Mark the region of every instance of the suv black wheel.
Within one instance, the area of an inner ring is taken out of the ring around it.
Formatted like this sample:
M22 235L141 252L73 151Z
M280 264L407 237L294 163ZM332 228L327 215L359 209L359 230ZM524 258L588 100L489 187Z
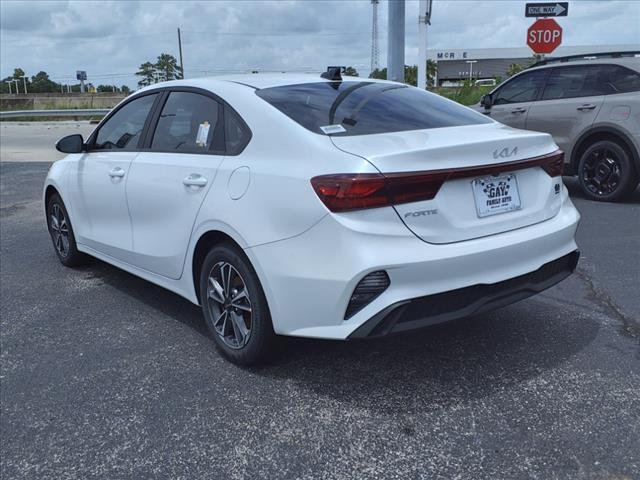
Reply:
M256 274L247 258L242 251L229 244L222 244L213 247L204 259L200 277L200 296L204 317L219 350L232 362L244 365L256 365L268 359L275 351L276 340L266 299Z
M86 256L77 250L75 238L68 213L62 200L58 194L54 194L49 198L46 209L48 229L57 255L61 263L69 267L74 267L82 264L86 260Z
M604 201L616 201L633 191L637 184L637 176L629 154L623 147L614 141L603 140L595 143L586 149L580 160L578 170L579 182L584 193L589 199Z

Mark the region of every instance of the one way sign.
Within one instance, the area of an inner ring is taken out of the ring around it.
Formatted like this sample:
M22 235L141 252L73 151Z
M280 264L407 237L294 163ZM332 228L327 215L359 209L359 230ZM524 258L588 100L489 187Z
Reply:
M554 17L567 16L568 12L568 2L555 2L551 3L526 3L525 16L528 17Z

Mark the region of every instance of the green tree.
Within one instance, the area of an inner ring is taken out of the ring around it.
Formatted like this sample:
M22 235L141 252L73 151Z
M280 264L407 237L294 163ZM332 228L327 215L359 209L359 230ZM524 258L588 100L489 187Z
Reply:
M345 77L346 76L351 76L358 77L359 75L359 74L355 68L351 66L347 66L344 72Z
M30 92L40 93L44 93L57 92L60 88L59 84L51 80L46 72L40 70L36 75L32 76L29 88Z
M142 87L150 85L156 81L156 66L150 62L146 62L141 64L137 73L136 71L136 76L142 77L140 81L138 81L138 86Z
M376 68L369 74L369 78L378 79L386 79L387 77L387 70L386 68L380 69Z
M96 89L98 93L111 92L117 92L118 90L116 86L114 91L114 85L104 85L100 84L102 85L98 85Z
M506 73L507 77L510 77L515 75L519 73L525 69L525 66L520 64L514 63L508 66Z
M177 63L177 59L173 55L162 53L157 59L157 61L155 65L155 69L159 77L159 81L168 81L182 78L182 73Z
M417 65L409 66L405 65L404 70L404 82L417 87ZM427 60L427 87L433 87L434 85L437 68L436 62L432 60ZM370 73L369 78L382 79L387 79L387 67L382 69L376 69Z
M129 94L131 92L130 88L126 85L122 85L120 88L120 90L122 93Z

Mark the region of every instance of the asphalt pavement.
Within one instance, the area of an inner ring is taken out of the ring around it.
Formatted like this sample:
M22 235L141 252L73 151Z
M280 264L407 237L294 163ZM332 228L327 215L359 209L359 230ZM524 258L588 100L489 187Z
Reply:
M0 386L1 478L6 479L30 478L313 479L590 479L617 480L640 479L640 190L627 203L603 204L582 199L573 180L567 182L583 218L577 236L583 255L576 274L546 292L500 310L410 335L380 340L349 343L292 339L285 343L278 361L264 368L246 369L229 364L216 353L198 308L174 294L96 260L79 269L67 269L58 262L46 230L40 194L48 163L1 163L0 234Z

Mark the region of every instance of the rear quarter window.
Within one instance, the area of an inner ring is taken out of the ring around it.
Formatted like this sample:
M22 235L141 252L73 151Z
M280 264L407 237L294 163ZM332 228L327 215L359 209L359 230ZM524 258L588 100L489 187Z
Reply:
M492 122L472 110L421 90L400 84L369 82L319 82L267 88L256 91L257 95L296 122L311 131L320 134L324 134L322 127L337 125L342 128L333 129L332 135L339 136L361 135L490 123Z

